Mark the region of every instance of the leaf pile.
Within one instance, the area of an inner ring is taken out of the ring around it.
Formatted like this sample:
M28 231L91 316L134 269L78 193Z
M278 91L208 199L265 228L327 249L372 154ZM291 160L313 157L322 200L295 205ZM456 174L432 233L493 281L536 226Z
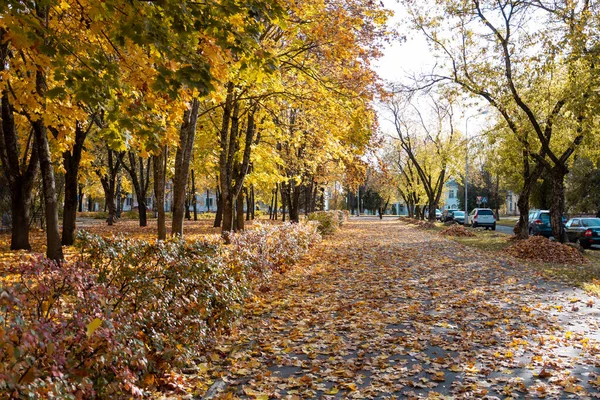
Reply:
M533 236L525 240L519 241L505 250L506 253L517 258L539 261L566 264L583 264L587 261L578 250L570 246L556 242L551 241L545 237L539 236Z
M466 229L464 226L460 225L453 225L449 227L440 232L441 235L449 236L468 237L472 237L476 236L474 233Z
M409 224L415 225L420 228L423 229L433 229L435 228L435 224L428 221L418 219L410 218L406 218L401 220L402 221Z

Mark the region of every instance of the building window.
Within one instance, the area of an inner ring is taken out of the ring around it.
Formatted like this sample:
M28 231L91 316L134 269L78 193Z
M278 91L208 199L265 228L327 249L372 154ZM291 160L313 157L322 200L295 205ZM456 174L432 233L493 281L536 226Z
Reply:
M454 190L449 190L448 197L452 199L453 197L454 199Z

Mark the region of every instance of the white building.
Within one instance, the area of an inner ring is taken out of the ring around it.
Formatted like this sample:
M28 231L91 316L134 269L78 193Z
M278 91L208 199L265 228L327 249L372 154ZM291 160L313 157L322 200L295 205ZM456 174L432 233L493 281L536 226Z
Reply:
M445 184L443 189L442 198L440 202L440 210L455 210L459 209L459 203L458 194L459 184L453 179L449 179Z

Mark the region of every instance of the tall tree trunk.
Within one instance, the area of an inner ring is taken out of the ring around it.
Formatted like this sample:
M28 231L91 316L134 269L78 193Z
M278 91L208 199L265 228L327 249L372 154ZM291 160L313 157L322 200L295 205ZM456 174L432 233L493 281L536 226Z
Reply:
M191 213L190 209L191 205L191 196L189 192L187 192L185 198L184 207L185 213L185 219L189 221L191 220Z
M192 202L193 207L194 221L198 221L197 206L197 200L196 191L195 180L194 171L192 168L191 173L191 180Z
M550 210L550 217L553 235L556 241L563 243L566 241L566 235L562 219L564 212L565 205L564 186L564 180L568 170L565 166L557 165L551 169L552 185L552 195Z
M278 198L279 186L277 182L276 185L274 199L274 220L277 220L278 218L278 209L279 207L278 202Z
M116 190L115 198L116 202L116 209L115 216L117 219L121 218L122 208L122 188L121 179L120 175L117 179Z
M147 226L147 207L146 198L150 180L151 159L149 157L146 162L146 166L144 168L144 159L141 157L137 157L133 151L128 151L128 157L129 163L125 162L123 164L131 179L138 205L139 222L139 226L143 227Z
M92 126L91 120L87 129L85 129L80 121L77 121L75 128L75 140L72 150L63 152L63 164L65 171L65 195L63 209L63 220L62 245L73 245L76 226L76 215L78 203L78 177L80 164L85 140Z
M217 228L221 226L223 218L223 202L221 194L219 189L217 188L216 192L217 208L214 222L213 227Z
M168 156L167 152L168 150L167 146L164 146L160 154L153 156L154 189L155 204L154 206L157 211L157 235L159 240L165 240L166 238L165 200L166 170L166 161Z
M499 211L499 206L500 208L499 201L499 175L497 172L496 177L495 193L496 213L496 219L499 220L500 220Z
M529 155L524 149L522 156L523 168L523 185L519 194L519 199L517 203L519 210L519 219L517 224L514 229L514 233L518 239L527 239L529 235L529 202L532 189L542 172L542 165L538 162L536 163L533 171L530 170Z
M436 218L436 204L431 202L430 202L428 206L428 221L431 222L435 222Z
M45 207L47 248L46 255L49 259L59 261L64 259L62 249L59 228L58 207L56 193L55 180L48 140L47 130L42 119L33 122L33 125L40 164ZM36 75L40 75L39 71Z
M246 187L245 192L246 196L246 221L250 221L251 215L251 197L250 192Z
M235 201L238 199L225 195L222 191L221 195L222 211L222 232L230 232L233 228L234 217L235 211Z
M287 199L287 195L285 191L285 186L286 186L283 182L280 187L281 194L282 208L282 222L285 222L286 220L286 213Z
M244 217L244 198L243 193L240 193L237 199L236 204L236 231L240 231L244 230L245 226Z
M30 210L33 194L33 184L36 178L39 167L38 148L35 142L33 132L29 135L22 161L19 160L20 148L12 107L9 102L8 92L3 92L2 97L1 111L0 152L0 161L10 192L12 225L10 250L17 250L21 249L30 250L29 234L30 224ZM0 41L0 71L4 70L4 61L7 56L7 44ZM0 27L0 40L3 31Z
M83 186L84 185L80 184L78 186L78 212L83 212ZM63 229L64 231L64 228Z
M192 100L190 109L185 111L182 125L180 129L180 135L179 146L176 153L175 168L175 174L173 180L173 213L171 234L174 236L183 236L184 207L186 196L186 187L188 179L191 158L196 130L196 126L200 103L196 98Z
M251 191L250 189L251 199L251 219L254 220L255 218L255 212L256 208L255 201L255 194L254 187L255 186L251 185Z
M93 207L94 203L93 201L93 197L91 195L89 196L88 197L87 206L87 210L88 212L92 212L94 211Z

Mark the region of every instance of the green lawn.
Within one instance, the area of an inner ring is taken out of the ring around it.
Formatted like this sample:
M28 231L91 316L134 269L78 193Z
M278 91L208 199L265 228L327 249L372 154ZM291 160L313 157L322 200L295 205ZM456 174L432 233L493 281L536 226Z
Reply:
M500 217L502 218L495 223L498 225L506 226L510 227L514 227L516 224L518 220L518 217Z
M477 231L475 237L451 237L451 239L464 245L486 251L500 251L510 245L508 239L511 235L496 232L494 231Z

